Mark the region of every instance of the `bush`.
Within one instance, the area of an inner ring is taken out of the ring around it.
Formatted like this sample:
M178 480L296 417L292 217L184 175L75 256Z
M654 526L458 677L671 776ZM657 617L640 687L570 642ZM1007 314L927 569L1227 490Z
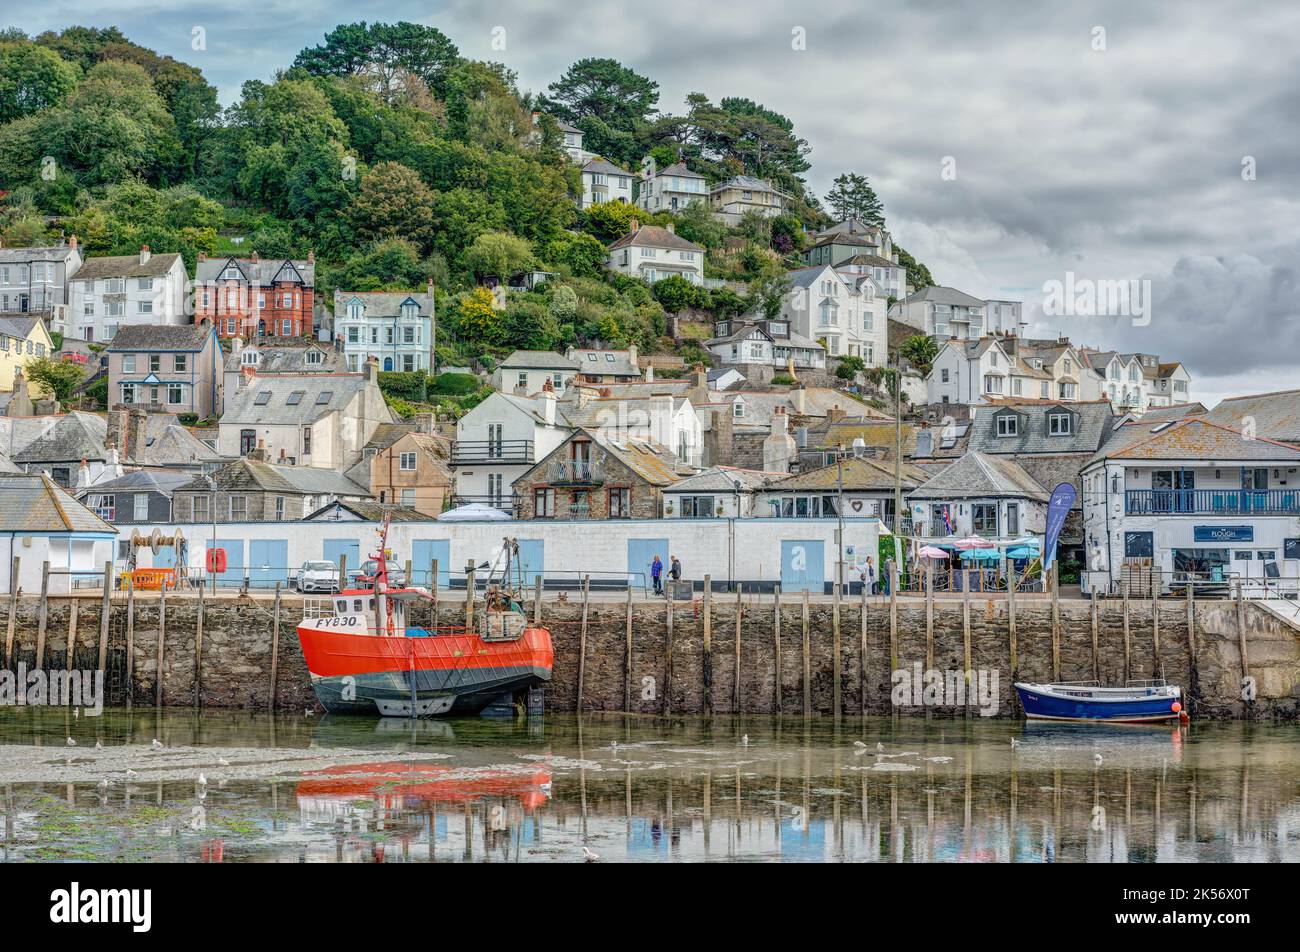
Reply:
M193 426L197 424L199 419L198 414L194 413L181 413L177 415L178 422L182 425L187 426Z
M776 374L771 380L771 384L777 386L794 386L797 382L795 378L785 374Z
M378 382L381 390L385 395L411 402L423 402L427 397L427 375L422 371L397 372L388 371L379 373Z
M479 387L477 378L473 375L457 373L444 373L436 376L428 389L429 393L441 396L460 396L474 393Z

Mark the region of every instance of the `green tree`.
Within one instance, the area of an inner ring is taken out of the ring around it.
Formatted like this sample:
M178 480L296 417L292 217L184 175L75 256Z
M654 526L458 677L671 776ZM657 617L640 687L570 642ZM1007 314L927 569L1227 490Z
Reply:
M678 275L672 275L654 283L652 289L654 296L666 311L675 313L697 305L699 298L699 289L686 279Z
M387 101L395 100L403 88L403 76L417 78L440 98L444 95L446 75L461 59L457 47L438 28L402 21L392 24L378 23L368 24L363 21L337 27L325 36L323 44L299 52L293 64L314 75L360 76Z
M899 264L905 268L907 284L911 285L915 291L936 284L927 267L914 259L912 255L895 243L893 247L899 258Z
M75 363L43 357L31 360L22 368L27 379L45 392L51 393L58 402L62 403L71 399L77 387L85 376L83 367Z
M907 360L923 374L928 374L938 353L938 346L936 341L928 335L915 335L906 339L899 347L899 355Z
M495 276L504 282L517 273L533 269L536 263L530 242L507 232L491 232L478 235L465 253L466 265L475 276Z
M842 173L834 179L833 186L826 196L826 200L840 220L855 218L867 223L883 227L885 223L882 204L866 178L856 173Z
M361 239L406 238L424 247L430 239L436 197L415 171L395 162L380 162L363 177L347 214L348 221Z
M334 289L354 291L377 290L399 291L425 287L431 276L439 287L447 283L447 267L440 257L423 258L416 245L406 239L392 238L372 243L351 254L338 266L325 268L321 283L322 299L329 300Z
M626 163L640 157L629 154L629 148L634 151L635 142L630 136L641 128L658 103L658 84L611 58L584 58L570 66L563 76L548 87L548 94L540 100L539 105L587 132L586 148Z
M851 380L860 372L866 369L865 361L860 357L855 355L847 355L839 358L836 370L836 376L840 379Z
M495 300L492 292L486 288L480 287L461 296L456 313L456 328L459 339L464 343L490 347L501 343L504 335L501 317L495 306Z
M685 239L709 249L720 249L728 232L726 226L715 218L707 201L693 201L677 212L675 224L676 233Z
M80 71L74 64L66 62L53 50L28 42L0 44L0 123L59 105L72 90L76 84Z
M635 220L643 220L645 213L635 206L624 202L610 201L594 203L586 211L586 231L605 244L609 243L629 233L631 229L631 222Z
M769 259L765 261L758 273L749 283L748 292L748 306L758 311L766 319L770 320L778 318L791 285L784 268L777 262Z
M547 245L544 251L544 259L553 266L566 266L575 277L596 277L600 275L606 252L605 245L590 234L568 232L564 231L558 238Z

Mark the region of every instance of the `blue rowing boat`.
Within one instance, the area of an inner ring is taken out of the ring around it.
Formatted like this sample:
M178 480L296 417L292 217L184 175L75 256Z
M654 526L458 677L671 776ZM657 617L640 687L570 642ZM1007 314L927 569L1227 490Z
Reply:
M1041 684L1016 682L1015 686L1027 718L1039 720L1127 723L1143 723L1187 719L1181 701L1181 688L1156 681L1131 683L1125 687L1106 688L1090 683L1061 683Z

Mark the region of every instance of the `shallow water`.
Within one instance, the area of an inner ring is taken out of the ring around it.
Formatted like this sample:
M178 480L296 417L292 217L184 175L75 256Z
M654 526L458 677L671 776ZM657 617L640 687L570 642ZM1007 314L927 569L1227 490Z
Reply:
M549 715L541 722L482 720L415 721L187 711L107 711L100 718L74 718L63 708L0 708L0 859L9 862L71 860L223 862L480 862L583 861L588 850L602 861L940 861L1099 862L1300 861L1300 725L1197 722L1187 727L1043 726L995 720L696 718Z

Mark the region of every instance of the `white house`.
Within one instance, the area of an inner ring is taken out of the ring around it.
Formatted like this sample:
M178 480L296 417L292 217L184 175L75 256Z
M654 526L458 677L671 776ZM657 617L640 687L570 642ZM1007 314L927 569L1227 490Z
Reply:
M0 473L0 593L10 593L18 586L27 594L40 594L44 563L49 562L48 591L52 594L68 594L77 580L103 579L104 564L114 558L118 531L45 475ZM11 577L15 558L18 562L18 579Z
M663 517L667 519L719 519L744 518L767 514L755 507L756 494L771 482L784 478L784 473L772 473L726 466L713 466L695 475L685 478L662 488Z
M986 332L990 334L1011 334L1023 336L1028 325L1027 321L1023 316L1023 304L1019 301L991 299L985 301Z
M986 539L1014 540L1029 535L1041 535L1045 532L1049 492L1011 458L969 452L907 495L914 532L926 538L965 537L974 534Z
M746 175L740 175L716 184L709 190L709 198L715 217L731 228L740 224L746 214L753 213L769 218L784 214L792 208L794 200L791 195L773 186L770 181Z
M824 369L826 364L825 348L819 343L791 330L789 321L784 319L766 320L750 314L747 318L728 319L715 322L715 337L707 342L706 346L722 366L765 365L785 369L792 364L797 369ZM726 385L714 386L711 378L709 386L713 389L726 389Z
M1194 415L1175 419L1150 418L1125 423L1082 469L1084 527L1088 564L1088 582L1103 591L1118 591L1128 566L1154 565L1163 591L1191 577L1198 592L1226 594L1238 578L1255 590L1262 578L1275 578L1294 592L1300 577L1300 448Z
M583 142L585 134L582 130L562 120L556 120L562 134L562 147L574 164L581 165L585 163L594 156L583 148Z
M676 213L694 202L708 202L709 192L706 177L690 170L684 163L678 162L658 171L651 177L642 179L636 205L650 212L670 211Z
M492 384L497 390L531 397L541 392L547 382L556 394L561 394L580 370L579 362L573 358L551 351L516 350L497 365L492 377Z
M673 275L678 275L697 285L703 283L705 248L676 235L672 223L664 227L644 225L633 219L628 234L612 242L607 249L606 267L611 271L639 278L650 284Z
M452 448L450 463L455 479L455 499L460 504L478 502L508 510L512 508L512 483L563 442L572 431L558 415L556 394L544 390L535 397L523 397L500 392L493 393L457 421L456 440Z
M882 292L869 275L845 275L828 265L818 265L789 272L790 288L782 304L781 318L788 321L792 330L807 338L823 342L828 356L858 356L869 366L883 366L887 359L888 329Z
M0 314L49 314L50 330L68 334L68 282L82 265L82 258L75 235L65 244L54 246L0 248Z
M927 403L981 404L1011 395L1010 381L1015 364L998 340L990 337L972 341L952 340L945 342L932 363L932 368L927 380Z
M691 401L683 396L668 392L656 393L653 386L648 386L646 396L598 396L590 387L572 388L559 403L559 415L569 426L597 432L618 443L632 441L653 442L673 453L680 462L693 466L701 465L704 443L702 424Z
M634 173L619 167L602 158L596 157L585 163L581 169L582 187L581 208L585 210L594 204L613 201L631 203L633 199L632 184L635 177Z
M426 293L335 290L334 295L334 332L341 346L349 372L360 372L369 358L374 356L382 371L432 371L435 341L434 290L430 280Z
M119 256L95 256L87 258L69 282L68 334L88 341L110 342L121 326L183 325L193 322L185 307L188 276L181 255L177 253L153 254L145 244L137 255Z
M924 334L943 340L954 338L964 340L977 340L986 333L986 302L954 288L938 286L930 286L917 291L894 304L889 310L888 317L909 325Z

